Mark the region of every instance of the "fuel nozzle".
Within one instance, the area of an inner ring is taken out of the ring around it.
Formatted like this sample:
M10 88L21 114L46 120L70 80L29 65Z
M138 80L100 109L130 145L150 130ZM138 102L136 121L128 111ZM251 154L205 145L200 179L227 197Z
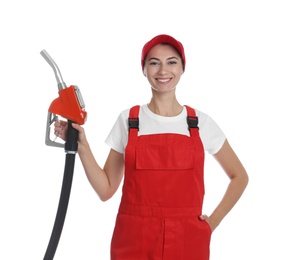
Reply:
M85 123L87 115L87 113L85 110L85 105L80 91L77 85L72 85L68 88L63 80L60 70L57 65L45 49L40 52L41 56L42 55L52 68L54 72L58 85L59 97L52 101L48 111L45 143L49 146L61 147L65 147L65 145L54 140L51 140L50 135L50 130L51 126L54 122L58 120L58 115L66 119L70 122L73 122L81 125Z
M61 73L57 65L51 57L47 52L46 50L42 50L40 53L52 68L54 72L58 85L58 89L61 90L66 88L67 87L64 81L63 80Z

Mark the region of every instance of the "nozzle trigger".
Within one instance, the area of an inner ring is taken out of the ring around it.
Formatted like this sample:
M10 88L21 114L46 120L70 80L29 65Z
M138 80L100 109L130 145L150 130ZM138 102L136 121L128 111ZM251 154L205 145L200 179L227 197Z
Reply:
M58 116L57 115L50 112L48 112L46 128L46 131L45 144L48 146L58 147L62 148L66 146L65 145L64 143L56 142L56 138L53 139L55 140L51 140L50 135L50 131L51 127L54 122L59 120Z

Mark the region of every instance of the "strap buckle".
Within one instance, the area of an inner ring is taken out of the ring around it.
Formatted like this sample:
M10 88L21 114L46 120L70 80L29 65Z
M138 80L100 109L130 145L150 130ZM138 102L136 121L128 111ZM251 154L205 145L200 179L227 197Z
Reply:
M198 117L196 116L187 116L187 121L189 129L190 131L190 128L198 128Z
M139 131L139 118L130 118L129 116L128 120L129 130L130 132L130 129L138 129Z

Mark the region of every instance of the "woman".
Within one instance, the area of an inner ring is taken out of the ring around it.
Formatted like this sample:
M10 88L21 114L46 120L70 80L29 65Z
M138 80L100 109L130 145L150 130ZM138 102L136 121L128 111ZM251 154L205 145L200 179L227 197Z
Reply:
M112 197L118 188L124 176L124 181L121 201L111 244L111 260L137 260L144 259L185 260L189 259L204 260L209 259L209 247L211 234L240 198L248 182L248 176L242 164L228 142L224 134L216 123L206 114L187 106L181 105L176 98L176 87L185 69L186 60L183 47L181 43L169 35L157 35L143 46L141 62L143 73L151 85L152 96L149 103L141 106L136 106L121 113L106 140L107 144L111 147L109 155L103 168L98 165L91 150L83 128L75 123L73 127L79 131L78 152L89 182L102 200L105 201ZM229 178L230 182L222 199L209 216L202 214L202 209L204 193L204 154L205 150L213 155ZM66 122L55 122L55 134L65 140L67 127Z

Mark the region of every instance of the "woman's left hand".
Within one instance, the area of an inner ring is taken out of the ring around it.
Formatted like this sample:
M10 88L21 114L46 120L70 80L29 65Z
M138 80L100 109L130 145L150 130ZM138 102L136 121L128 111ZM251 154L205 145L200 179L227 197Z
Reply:
M209 225L211 229L212 233L214 231L217 226L213 223L212 224L211 218L204 214L204 215L199 216L199 219L202 221L206 221Z

